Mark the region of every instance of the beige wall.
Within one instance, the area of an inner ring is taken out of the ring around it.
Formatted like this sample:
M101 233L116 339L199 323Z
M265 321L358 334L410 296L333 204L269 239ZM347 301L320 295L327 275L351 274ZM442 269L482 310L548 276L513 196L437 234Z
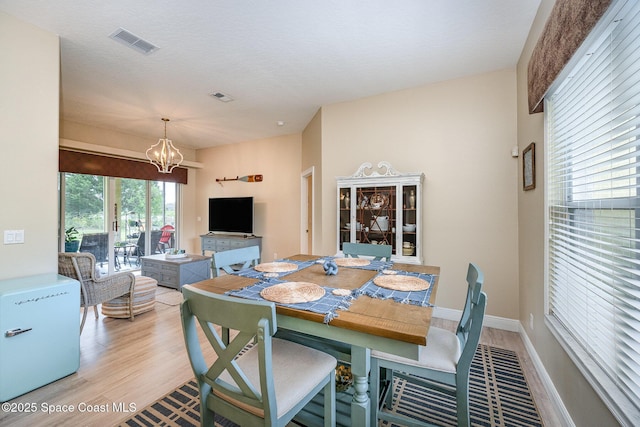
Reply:
M197 151L197 160L205 166L197 172L196 211L191 215L196 224L197 234L206 234L208 230L208 198L216 197L254 196L254 233L263 237L262 260L268 261L300 252L300 185L301 163L301 134L291 135L203 149ZM232 182L217 183L216 178L232 178L262 173L264 181L259 183Z
M376 165L381 160L389 161L399 172L425 172L423 196L424 204L422 243L425 263L442 267L437 305L461 310L466 288L464 280L469 261L477 262L485 272L485 285L489 297L488 314L511 319L518 319L517 194L517 160L511 157L511 148L516 145L516 70L505 70L391 93L355 101L322 107L322 241L321 253L336 253L336 176L352 175L363 161Z
M544 187L545 183L544 167L545 161L544 128L544 113L529 115L527 103L527 66L532 51L553 6L555 0L543 0L517 67L518 79L518 145L521 151L531 142L536 142L536 189L526 192L522 191L522 177L518 179L519 265L520 275L519 279L520 295L518 302L520 309L520 319L526 333L534 347L576 426L613 426L618 424L544 324L544 290L545 282L544 267L545 233ZM529 314L534 316L533 329L529 325Z
M59 91L59 41L58 37L0 12L0 54L3 65L0 69L0 127L3 139L3 151L6 161L0 169L0 198L2 206L0 217L0 237L4 230L25 230L25 243L14 245L0 244L0 279L57 272L57 233L58 213L57 190Z
M188 184L181 186L180 199L179 241L177 245L188 253L201 254L200 238L196 237L200 234L196 220L197 205L198 173L197 169L188 168Z
M82 142L126 150L134 151L144 154L149 147L157 142L162 135L163 129L159 120L158 138L144 138L139 136L127 134L108 129L94 127L89 125L66 121L60 121L60 133L61 137L69 140ZM185 161L191 161L195 160L196 154L195 150L188 147L188 141L173 140L174 144L183 155ZM167 133L171 140L171 131L169 127Z
M301 171L307 171L313 168L314 194L318 195L322 194L322 109L320 109L306 127L302 134L302 156ZM322 199L316 196L313 201L313 217L314 221L312 225L313 241L313 247L307 252L314 254L321 254L323 238L322 227ZM301 218L302 221L306 221L306 218Z

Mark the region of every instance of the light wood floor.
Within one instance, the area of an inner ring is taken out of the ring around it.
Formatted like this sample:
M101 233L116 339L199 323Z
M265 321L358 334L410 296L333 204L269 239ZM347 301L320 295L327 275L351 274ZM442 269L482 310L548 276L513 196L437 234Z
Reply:
M96 321L90 311L81 338L81 350L80 369L76 373L9 401L19 412L0 411L0 426L114 426L131 415L122 408L129 409L133 412L146 406L193 377L184 346L179 316L179 306L157 302L155 310L141 315L133 321L107 318L101 315ZM483 343L513 350L518 353L545 425L552 426L560 424L551 404L526 352L518 334L486 327L482 337ZM159 287L159 299L170 300L175 291ZM441 327L454 328L454 323L436 319L433 324ZM35 412L26 412L24 406L35 408ZM206 349L207 357L212 357L212 352ZM69 406L73 406L74 412L69 412Z

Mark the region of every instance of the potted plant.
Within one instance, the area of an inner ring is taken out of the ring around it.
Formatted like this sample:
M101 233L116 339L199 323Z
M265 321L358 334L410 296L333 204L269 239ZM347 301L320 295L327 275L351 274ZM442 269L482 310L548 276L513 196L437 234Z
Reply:
M65 230L65 252L77 252L79 248L80 242L78 235L79 233L75 227L70 227Z

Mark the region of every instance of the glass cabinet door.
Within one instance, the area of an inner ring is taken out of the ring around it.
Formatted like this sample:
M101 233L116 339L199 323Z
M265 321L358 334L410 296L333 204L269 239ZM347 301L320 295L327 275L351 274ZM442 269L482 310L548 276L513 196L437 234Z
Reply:
M391 186L386 186L382 187L360 187L356 189L356 242L391 245L393 246L393 253L395 253L395 239L396 197L395 187Z
M343 188L339 188L338 213L339 213L338 224L339 229L338 234L338 242L339 250L342 251L342 243L347 242L356 241L352 240L351 219L352 218L351 211L351 194L352 190L351 187L345 187Z
M350 242L392 245L392 254L396 254L396 244L397 238L396 233L397 205L396 186L382 186L380 187L359 187L341 188L340 193L340 250L343 242Z
M417 201L418 193L416 185L406 185L402 187L402 195L403 199L402 204L402 218L399 227L401 227L402 244L401 255L406 256L416 256L416 245L419 243L417 239Z
M422 263L421 205L423 173L402 174L396 171L386 162L380 162L378 168L384 173L365 173L373 167L368 163L363 163L355 174L348 177L337 177L338 230L337 247L338 252L342 252L344 242L392 245L392 258L399 262Z

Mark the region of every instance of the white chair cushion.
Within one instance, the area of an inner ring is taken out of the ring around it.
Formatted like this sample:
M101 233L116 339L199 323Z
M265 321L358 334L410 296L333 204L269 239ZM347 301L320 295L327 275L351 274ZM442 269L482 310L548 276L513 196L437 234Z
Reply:
M458 361L461 354L461 350L460 343L455 333L436 327L430 327L427 337L427 346L420 346L419 360L414 360L391 354L379 351L373 350L371 354L376 358L401 363L405 365L421 367L446 372L455 373Z
M302 345L281 339L272 338L272 368L277 409L277 418L281 416L293 408L299 401L300 397L308 394L337 366L337 360L331 355ZM257 346L254 346L236 360L238 364L256 390L260 390L259 375L257 359L258 355ZM226 370L218 377L229 384L236 384ZM232 400L217 392L216 395L226 400ZM239 407L238 402L231 402ZM248 409L245 404L244 409ZM255 414L261 416L264 414Z

